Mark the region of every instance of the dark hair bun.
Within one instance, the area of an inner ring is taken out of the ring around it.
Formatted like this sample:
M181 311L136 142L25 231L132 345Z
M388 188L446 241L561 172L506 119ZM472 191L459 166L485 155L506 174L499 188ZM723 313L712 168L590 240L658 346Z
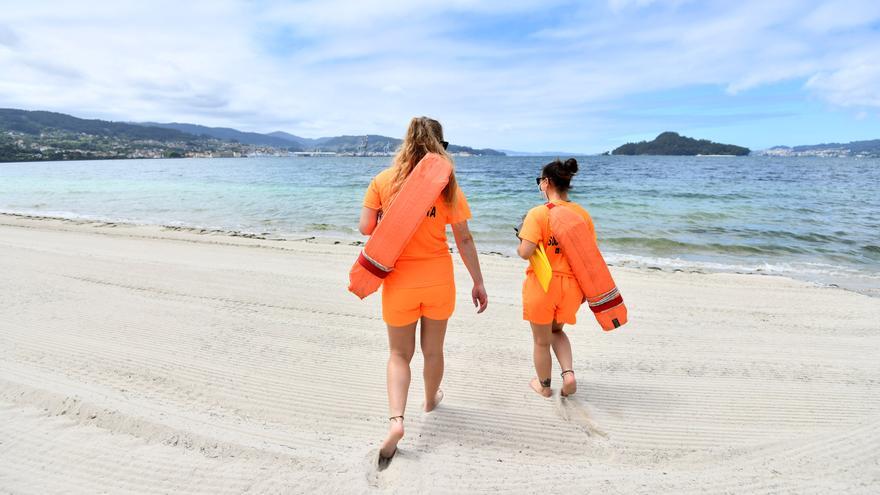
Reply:
M564 162L557 159L545 165L542 170L542 175L548 178L553 185L561 192L571 189L570 182L573 176L577 173L578 169L577 161L574 158L570 158Z

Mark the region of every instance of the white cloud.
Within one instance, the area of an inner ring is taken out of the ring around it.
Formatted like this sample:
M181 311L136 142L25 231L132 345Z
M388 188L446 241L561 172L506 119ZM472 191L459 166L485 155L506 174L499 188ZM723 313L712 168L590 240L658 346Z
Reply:
M18 43L19 39L15 32L10 28L1 24L0 25L0 46L15 47Z
M818 5L804 17L801 23L805 28L821 33L845 30L871 25L880 20L880 3L875 0L830 0Z
M811 77L806 83L806 87L814 91L833 104L845 107L867 107L880 108L880 62L877 57L880 49L880 43L873 48L857 55L849 57L835 69L828 71L822 71Z
M634 7L639 8L647 6L656 2L658 0L609 0L608 3L611 10L615 11L619 11L623 10L627 8Z

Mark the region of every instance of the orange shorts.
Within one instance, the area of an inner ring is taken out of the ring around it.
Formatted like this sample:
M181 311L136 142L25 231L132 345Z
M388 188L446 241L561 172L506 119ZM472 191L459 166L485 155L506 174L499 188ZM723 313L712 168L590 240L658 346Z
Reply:
M435 320L445 320L450 318L454 311L455 305L455 286L453 282L445 284L414 288L407 288L389 287L383 284L382 299L382 307L383 319L389 326L404 326L417 321L423 316Z
M579 286L573 276L553 274L548 292L544 292L534 273L529 272L523 284L522 292L523 300L523 319L538 324L548 324L554 322L568 324L576 324L576 314L583 301L584 296Z

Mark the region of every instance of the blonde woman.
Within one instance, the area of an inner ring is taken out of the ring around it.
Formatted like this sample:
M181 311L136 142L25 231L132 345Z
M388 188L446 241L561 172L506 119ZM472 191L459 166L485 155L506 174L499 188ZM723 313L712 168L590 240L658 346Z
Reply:
M454 311L455 291L452 260L446 237L446 225L451 225L458 251L473 281L472 299L480 314L486 309L488 302L476 249L467 221L471 216L467 201L458 186L453 172L445 189L425 213L425 218L403 251L392 271L383 282L382 297L382 311L387 330L390 352L387 367L387 387L390 422L388 433L380 448L380 460L390 459L396 452L398 443L404 435L404 417L411 378L410 363L415 350L415 332L420 323L420 340L424 363L425 413L434 410L444 396L440 387L444 370L443 347L448 320ZM412 118L403 142L390 167L377 175L371 182L365 195L359 226L361 234L370 235L380 220L382 212L394 198L396 193L420 160L428 153L437 153L452 161L447 153L441 123L428 117Z

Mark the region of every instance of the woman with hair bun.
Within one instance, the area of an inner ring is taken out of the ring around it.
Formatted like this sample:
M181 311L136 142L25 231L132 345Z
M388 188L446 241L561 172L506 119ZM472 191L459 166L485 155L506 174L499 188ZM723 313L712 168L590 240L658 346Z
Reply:
M520 243L516 253L524 259L529 259L535 252L539 244L543 246L552 270L552 276L548 289L544 291L531 265L527 270L522 290L523 302L523 319L530 322L533 338L533 358L537 376L531 380L530 387L542 397L552 396L551 381L551 347L562 370L563 383L561 392L563 396L575 394L577 387L574 371L571 344L563 328L564 324L575 324L577 312L585 297L556 239L550 230L550 218L548 205L541 205L530 209L518 231ZM588 213L579 205L569 200L568 195L572 179L578 171L578 163L573 157L562 162L558 159L545 165L540 176L535 181L548 202L558 207L568 208L582 216L592 229L592 221Z

